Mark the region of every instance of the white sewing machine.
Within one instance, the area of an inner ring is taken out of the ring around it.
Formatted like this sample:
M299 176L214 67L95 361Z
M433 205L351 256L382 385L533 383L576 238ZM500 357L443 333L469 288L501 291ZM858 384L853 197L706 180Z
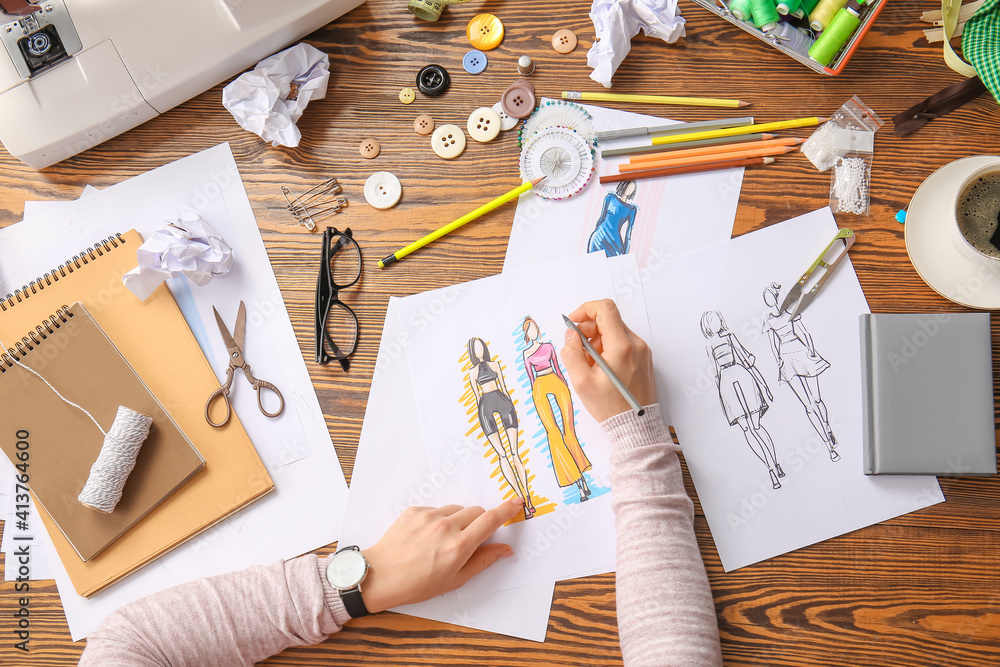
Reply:
M212 87L319 28L363 2L353 0L0 0L0 39L9 57L0 56L0 140L11 154L33 168L42 169L129 130Z

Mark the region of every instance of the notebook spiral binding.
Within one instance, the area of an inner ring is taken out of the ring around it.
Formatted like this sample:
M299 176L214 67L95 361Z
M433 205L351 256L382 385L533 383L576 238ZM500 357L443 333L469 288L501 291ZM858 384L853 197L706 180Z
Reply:
M119 232L113 236L107 238L75 255L71 259L12 293L8 294L0 300L0 312L5 312L14 305L26 299L59 280L125 243L125 240Z
M62 327L73 315L69 310L69 305L64 305L53 314L47 318L31 332L15 343L14 347L8 348L0 356L0 374L5 373L19 362L31 351L50 335Z

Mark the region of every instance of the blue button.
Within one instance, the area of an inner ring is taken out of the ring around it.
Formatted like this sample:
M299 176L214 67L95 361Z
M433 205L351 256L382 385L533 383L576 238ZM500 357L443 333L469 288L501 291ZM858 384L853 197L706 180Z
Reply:
M483 72L487 66L487 58L485 54L478 50L471 50L464 55L463 60L463 66L468 73L473 74L478 74Z

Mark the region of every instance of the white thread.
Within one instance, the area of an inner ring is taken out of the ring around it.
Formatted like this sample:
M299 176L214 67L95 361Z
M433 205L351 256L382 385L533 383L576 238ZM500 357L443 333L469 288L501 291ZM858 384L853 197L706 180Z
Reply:
M858 157L841 158L835 168L834 194L838 201L838 211L857 214L866 214L869 206L869 176L868 165L865 159Z
M129 475L134 467L141 446L148 435L152 422L152 418L120 405L115 419L105 439L97 459L92 467L86 485L77 498L81 503L96 510L106 513L111 513L121 498L123 489Z

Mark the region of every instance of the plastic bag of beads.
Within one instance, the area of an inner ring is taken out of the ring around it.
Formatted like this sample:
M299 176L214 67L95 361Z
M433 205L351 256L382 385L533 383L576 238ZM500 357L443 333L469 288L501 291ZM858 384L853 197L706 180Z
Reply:
M870 209L870 200L869 193L872 157L872 153L860 154L840 156L833 168L830 197L830 207L834 212L849 213L868 216Z
M826 171L837 165L840 158L853 153L869 154L873 153L874 134L884 123L878 115L856 95L850 99L809 137L803 144L801 150L819 171Z

